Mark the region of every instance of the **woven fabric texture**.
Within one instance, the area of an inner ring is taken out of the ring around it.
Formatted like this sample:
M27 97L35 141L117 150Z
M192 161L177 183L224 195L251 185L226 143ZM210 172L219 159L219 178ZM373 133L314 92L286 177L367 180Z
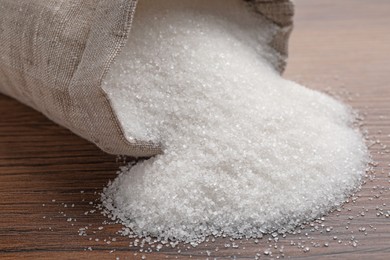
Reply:
M107 153L141 157L151 156L161 152L159 144L143 141L128 141L122 129L108 97L101 88L101 84L115 58L131 35L130 30L133 16L136 8L137 0L36 0L32 1L20 0L0 0L0 93L10 96L39 111L55 122L69 129L76 134L94 143ZM293 5L289 0L250 0L257 12L276 24L279 30L270 44L277 52L279 62L273 65L282 73L286 64L288 40L292 27Z

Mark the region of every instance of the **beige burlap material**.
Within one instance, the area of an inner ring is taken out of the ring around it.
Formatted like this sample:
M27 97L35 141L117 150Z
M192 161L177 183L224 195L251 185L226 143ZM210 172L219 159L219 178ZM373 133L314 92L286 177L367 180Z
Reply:
M151 156L161 152L160 145L144 141L128 141L122 129L108 97L101 87L102 81L114 60L131 34L130 30L137 0L33 0L0 0L0 92L14 98L39 111L55 122L69 129L78 135L94 143L107 153L127 155L136 157ZM278 53L278 63L273 65L280 71L284 70L287 53L287 43L292 27L293 5L289 0L249 0L258 13L271 21L278 26L278 31L270 44Z

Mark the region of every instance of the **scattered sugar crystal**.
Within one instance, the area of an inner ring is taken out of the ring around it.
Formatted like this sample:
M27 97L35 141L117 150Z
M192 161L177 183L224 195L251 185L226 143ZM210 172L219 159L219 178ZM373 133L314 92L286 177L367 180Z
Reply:
M351 109L326 95L282 78L270 65L277 54L266 47L275 32L274 26L254 13L247 13L247 2L239 0L140 0L134 20L131 36L103 84L117 112L125 133L132 140L152 141L163 146L163 154L122 168L118 177L103 191L102 202L107 214L127 227L138 236L154 236L159 241L185 241L194 246L203 241L207 235L255 238L261 237L263 233L289 229L307 220L317 217L343 202L348 195L360 185L369 157L360 131L352 127L354 119Z

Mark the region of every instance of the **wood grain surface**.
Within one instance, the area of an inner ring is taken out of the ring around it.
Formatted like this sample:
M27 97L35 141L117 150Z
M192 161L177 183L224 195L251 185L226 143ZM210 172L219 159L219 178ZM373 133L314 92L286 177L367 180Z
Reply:
M294 259L390 259L390 218L385 216L390 209L389 179L390 160L390 0L296 0L296 25L291 42L289 65L285 76L313 88L339 95L365 116L364 125L373 141L370 146L371 153L377 164L374 175L368 178L361 191L338 211L329 214L322 223L314 223L303 228L296 234L281 238L277 242L266 236L257 243L252 240L235 241L236 249L227 238L205 243L195 248L180 244L176 249L165 247L158 252L146 253L129 245L134 241L116 234L121 226L101 224L107 219L94 209L94 204L99 198L99 194L110 179L114 179L119 165L115 157L104 154L94 146L53 123L37 112L5 96L0 95L0 259L116 259L141 259L144 254L147 259L233 259L254 259L257 253L261 259L282 257ZM86 236L79 236L79 228L88 227ZM264 250L271 250L272 256L265 255ZM304 252L305 246L311 250Z

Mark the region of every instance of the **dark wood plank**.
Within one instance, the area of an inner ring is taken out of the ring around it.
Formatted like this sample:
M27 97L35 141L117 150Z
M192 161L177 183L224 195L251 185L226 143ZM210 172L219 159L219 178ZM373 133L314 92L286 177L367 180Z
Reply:
M377 163L375 178L368 181L356 195L357 199L326 217L322 224L316 223L301 230L300 234L292 235L280 239L275 250L274 242L265 237L257 244L252 240L235 241L239 248L225 247L230 241L223 239L203 244L196 248L181 245L174 249L165 247L159 252L144 254L149 259L189 259L206 259L210 252L210 258L229 259L233 257L253 259L256 253L260 253L262 258L268 258L262 253L271 245L274 258L281 255L278 251L283 245L285 255L295 259L390 259L390 218L385 218L385 212L390 210L389 180L390 164L390 2L386 0L345 0L341 1L323 0L296 0L297 11L296 26L291 42L289 65L285 76L316 89L336 93L365 115L364 126L369 132L370 138L382 142L371 147L372 156ZM114 156L106 155L91 144L54 124L35 111L7 97L0 96L0 259L82 259L86 258L97 259L140 259L145 252L139 252L139 248L129 247L130 240L115 234L120 225L102 225L107 219L94 209L93 205L99 198L99 193L109 180L115 177L119 164ZM305 253L297 247L298 243L310 246L310 251ZM88 227L87 236L78 236L79 228ZM352 246L351 235L358 241L356 247ZM368 234L359 231L363 226ZM326 227L333 227L331 232L326 231ZM318 243L319 247L314 247L311 243ZM324 243L329 243L329 247L324 247Z

